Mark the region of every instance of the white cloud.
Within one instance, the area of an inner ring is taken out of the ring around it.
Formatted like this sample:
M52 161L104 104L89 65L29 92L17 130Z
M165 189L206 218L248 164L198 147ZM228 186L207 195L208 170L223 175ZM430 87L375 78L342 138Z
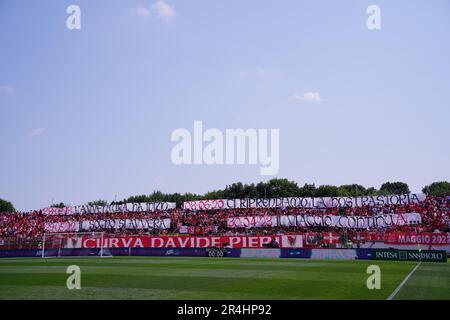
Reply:
M133 9L131 9L131 12L136 15L140 18L145 19L149 17L150 17L151 13L149 9L141 5Z
M302 94L300 94L296 92L290 98L291 101L296 101L315 102L320 102L324 101L321 97L319 93L320 92L306 92Z
M47 130L47 128L45 127L40 127L33 129L30 133L31 136L35 136L38 137L44 135Z
M0 85L0 93L11 94L15 94L16 92L14 88L12 86L8 85Z
M157 13L159 17L167 21L167 22L174 19L177 15L177 13L174 8L166 3L162 0L158 0L153 6L153 8Z

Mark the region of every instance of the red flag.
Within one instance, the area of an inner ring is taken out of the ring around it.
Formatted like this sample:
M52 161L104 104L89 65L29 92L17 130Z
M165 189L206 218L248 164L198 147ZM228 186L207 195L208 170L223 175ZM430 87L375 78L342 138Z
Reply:
M337 234L333 233L329 232L331 233L325 233L323 237L324 241L324 243L333 244L337 244L339 241L339 236Z

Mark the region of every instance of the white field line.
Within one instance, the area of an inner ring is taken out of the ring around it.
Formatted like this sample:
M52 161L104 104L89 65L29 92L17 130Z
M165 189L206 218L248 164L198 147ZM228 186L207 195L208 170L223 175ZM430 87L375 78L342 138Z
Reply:
M421 264L421 260L413 269L404 279L400 284L394 291L387 299L388 300L392 300L395 296L401 289L406 283L408 280L412 275L418 268Z

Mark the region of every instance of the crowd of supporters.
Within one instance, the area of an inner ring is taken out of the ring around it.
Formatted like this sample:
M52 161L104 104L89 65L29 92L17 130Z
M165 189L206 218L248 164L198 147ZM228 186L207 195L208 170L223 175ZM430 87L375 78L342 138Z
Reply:
M0 214L0 238L34 239L49 231L46 226L50 224L65 224L59 232L70 232L74 230L66 229L68 225L79 226L82 221L94 221L124 219L152 219L159 221L170 218L170 225L165 227L156 225L152 228L129 228L125 225L112 228L95 225L86 230L77 227L77 231L100 231L119 234L176 234L180 233L195 234L217 234L236 235L250 234L254 235L299 232L329 232L344 233L362 230L354 228L356 230L318 226L314 227L282 226L276 226L237 228L230 228L227 223L228 219L234 217L305 215L367 216L387 214L420 213L422 221L420 224L392 225L387 228L369 231L385 232L390 231L417 232L449 232L450 218L450 202L448 198L433 198L429 197L419 203L403 205L373 205L369 206L319 209L301 208L262 208L209 210L193 211L180 209L146 212L132 212L81 214L45 214L41 211L6 213Z

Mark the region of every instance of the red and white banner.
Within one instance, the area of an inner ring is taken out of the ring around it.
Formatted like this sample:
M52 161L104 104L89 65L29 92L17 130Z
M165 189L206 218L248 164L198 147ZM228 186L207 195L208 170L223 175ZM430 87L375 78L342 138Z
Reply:
M105 206L95 205L78 205L73 207L74 213L81 214L109 213L115 213L138 212L143 212L162 211L176 208L176 202L143 202L141 203L134 203L114 204L110 204Z
M171 219L167 218L163 219L120 219L98 220L85 220L81 221L81 230L86 231L92 231L102 229L169 229L171 224Z
M65 222L44 223L44 228L45 232L52 233L70 232L87 231L114 229L118 230L125 229L131 229L135 230L144 229L169 229L171 224L171 219L165 218L167 219L121 219L99 220L88 220Z
M276 235L274 236L200 236L196 237L184 236L140 236L134 237L130 236L116 237L105 237L103 240L104 247L111 248L125 248L129 247L134 248L202 248L221 247L225 246L233 248L262 248L267 247L275 238L281 248L295 248L302 247L303 243L303 235L294 235L282 236ZM80 238L80 248L97 248L101 246L101 238L85 236Z
M258 216L232 217L227 219L227 228L249 228L268 227L285 226L290 227L294 226L303 227L325 227L348 228L359 228L363 229L372 228L383 228L396 225L396 226L416 224L421 224L421 215L417 213L408 213L404 214L392 214L372 216L347 216L325 215L304 215Z
M278 226L278 221L277 216L247 216L243 217L232 217L227 219L227 228L240 228L267 227L273 227Z
M87 204L85 205L69 206L61 208L49 207L42 209L42 213L45 215L62 215L85 214L110 213L142 212L162 211L176 208L176 202L144 202L142 203L134 203L114 204L104 205L106 206L98 205L91 205Z
M75 221L71 222L62 222L46 223L44 224L44 228L45 232L51 233L72 232L78 232L79 230L79 223L78 221Z
M44 215L70 215L74 214L73 207L65 207L61 208L53 207L48 207L41 210Z
M405 244L403 245L412 244L437 245L450 245L450 233L402 233L398 232L396 233L390 233L385 236L384 242L390 244Z

